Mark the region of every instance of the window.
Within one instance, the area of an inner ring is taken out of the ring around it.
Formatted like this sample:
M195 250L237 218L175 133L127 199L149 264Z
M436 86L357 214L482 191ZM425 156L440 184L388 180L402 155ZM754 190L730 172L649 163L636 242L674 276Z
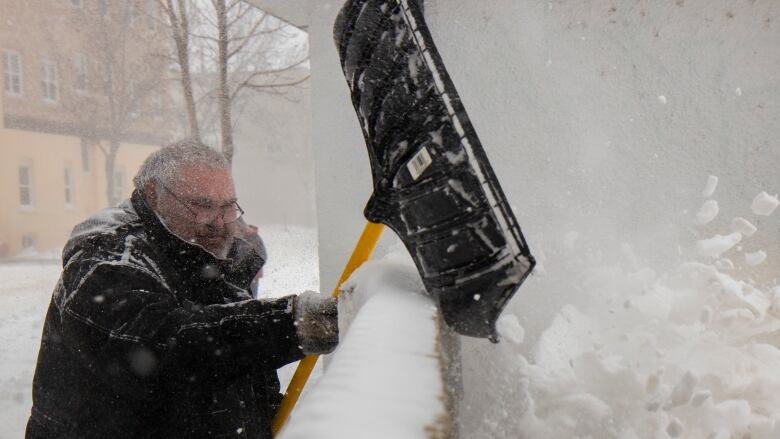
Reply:
M82 172L89 173L91 169L91 148L87 139L83 138L81 140L81 154Z
M3 50L4 91L9 95L21 96L23 91L22 72L22 67L20 57L18 53L10 50Z
M135 4L131 4L127 6L126 13L128 25L132 27L135 23L137 19L137 10Z
M70 164L66 164L64 171L64 190L65 202L66 206L70 206L74 205L73 180L73 178Z
M113 76L112 69L112 65L108 62L102 62L99 66L102 78L102 86L101 88L104 95L110 95L112 91Z
M87 88L88 63L85 55L80 53L77 53L74 58L74 62L75 82L74 86L75 90L81 92L85 92Z
M156 14L157 10L155 0L146 0L147 27L150 31L154 31L156 28L156 21L157 17Z
M33 235L27 234L26 234L22 236L22 248L25 249L29 249L34 248L35 244L35 240Z
M25 207L33 207L32 188L32 171L30 163L23 163L19 165L18 175L20 202L20 206Z
M58 74L56 62L49 60L44 60L42 63L42 91L44 100L55 102L58 100Z
M98 13L99 13L101 17L105 17L108 15L109 5L109 0L98 0Z

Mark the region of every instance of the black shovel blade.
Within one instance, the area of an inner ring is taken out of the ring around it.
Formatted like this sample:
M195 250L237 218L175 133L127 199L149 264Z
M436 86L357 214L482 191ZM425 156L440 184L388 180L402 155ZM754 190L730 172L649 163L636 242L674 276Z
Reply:
M348 0L337 18L334 35L342 66L367 146L372 172L374 191L364 213L368 220L386 225L398 235L412 256L428 291L438 302L446 322L460 334L497 340L495 324L504 306L533 269L534 260L457 93L444 66L425 23L420 4L415 0Z

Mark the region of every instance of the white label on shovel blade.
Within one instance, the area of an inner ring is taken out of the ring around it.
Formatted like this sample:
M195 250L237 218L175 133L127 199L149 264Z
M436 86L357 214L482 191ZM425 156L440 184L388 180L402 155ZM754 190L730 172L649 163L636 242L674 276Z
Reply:
M419 177L429 166L432 162L431 157L425 146L407 163L407 167L414 181L416 181Z

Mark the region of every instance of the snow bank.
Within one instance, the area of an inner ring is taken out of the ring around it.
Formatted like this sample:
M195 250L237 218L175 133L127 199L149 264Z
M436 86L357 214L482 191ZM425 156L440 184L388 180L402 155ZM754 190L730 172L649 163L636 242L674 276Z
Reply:
M776 372L780 364L780 350L776 345L780 329L780 311L772 305L776 292L759 290L704 263L684 263L668 276L654 278L644 286L637 278L643 275L612 267L594 268L590 274L597 282L599 291L588 306L581 309L569 306L561 310L534 348L531 362L517 356L518 378L527 381L528 411L518 421L517 429L535 438L585 437L602 438L725 437L777 438L780 433L780 379Z
M413 438L445 437L449 424L445 403L447 399L441 373L442 368L439 343L438 310L424 292L415 266L391 261L365 263L343 287L339 313L342 339L336 351L330 355L324 373L300 402L279 439L314 438Z

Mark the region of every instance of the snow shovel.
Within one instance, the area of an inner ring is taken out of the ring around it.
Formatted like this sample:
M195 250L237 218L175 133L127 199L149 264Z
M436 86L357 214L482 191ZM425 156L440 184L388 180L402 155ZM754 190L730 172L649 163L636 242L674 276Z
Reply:
M335 23L334 36L342 67L368 150L374 189L363 215L370 221L351 260L364 248L372 248L381 230L376 224L385 224L398 235L413 258L427 291L437 302L446 323L460 334L497 341L496 321L506 304L533 269L535 262L467 114L440 57L424 20L421 0L347 0ZM274 422L274 432L281 428L303 386L297 370ZM348 265L345 275L352 271Z
M343 69L367 147L372 170L374 190L364 213L369 221L386 225L398 235L412 256L428 292L437 300L446 323L460 334L497 340L495 323L505 305L533 268L534 260L473 127L439 55L423 17L419 0L348 0L342 9L335 24L334 36Z

